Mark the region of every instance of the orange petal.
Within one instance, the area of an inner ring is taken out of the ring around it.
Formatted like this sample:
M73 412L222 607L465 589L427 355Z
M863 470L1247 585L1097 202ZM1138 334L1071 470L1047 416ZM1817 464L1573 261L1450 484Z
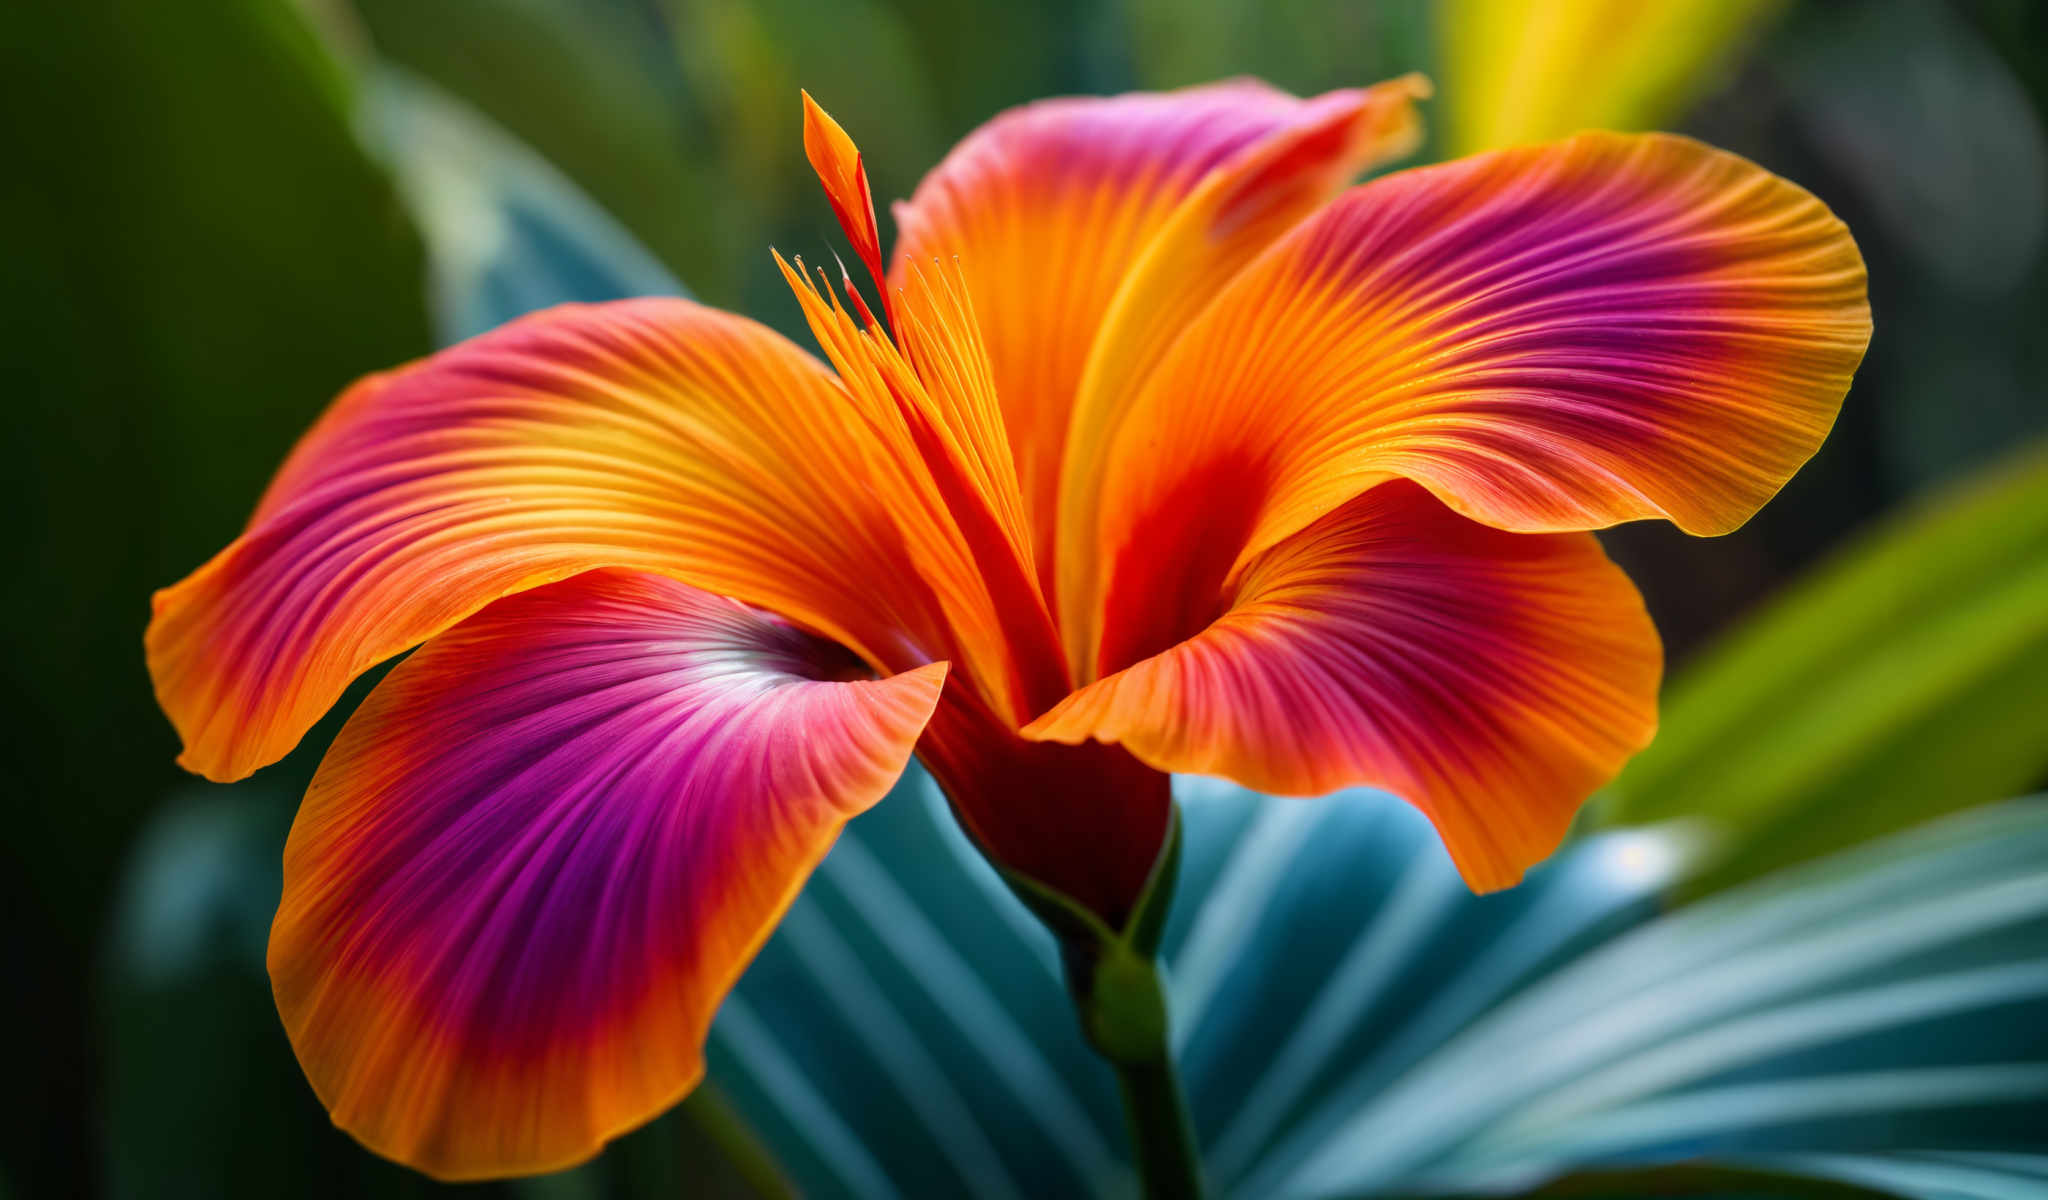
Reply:
M1097 648L1100 671L1116 670L1163 645L1156 607L1163 571L1200 603L1248 560L1384 478L1415 478L1461 514L1522 532L1585 529L1643 517L1667 517L1691 533L1721 533L1743 523L1815 450L1831 425L1870 333L1862 262L1846 230L1815 197L1743 160L1680 137L1592 134L1396 174L1359 187L1295 229L1243 272L1179 339L1128 404L1094 478L1065 498L1071 512L1093 517L1063 554L1058 607L1071 645Z
M804 142L807 159L819 177L837 219L880 291L885 306L890 304L870 186L859 150L841 126L804 91Z
M1211 172L1173 214L1131 270L1105 316L1079 386L1068 428L1061 474L1058 544L1086 545L1095 513L1088 507L1116 426L1130 409L1129 399L1179 334L1215 299L1217 289L1260 251L1324 203L1367 165L1408 152L1422 133L1412 104L1430 93L1426 79L1413 75L1361 91L1331 93L1310 103L1300 119ZM1083 656L1089 648L1078 641L1068 643L1072 656Z
M1173 92L1041 101L1003 114L969 135L895 211L900 236L891 281L901 287L910 265L957 257L974 292L1030 520L1041 577L1050 580L1061 458L1078 385L1113 299L1181 205L1218 170L1243 163L1236 188L1216 187L1207 216L1187 220L1183 234L1141 285L1151 294L1182 288L1206 297L1222 282L1197 269L1206 264L1225 274L1294 215L1330 194L1369 159L1399 143L1402 121L1390 119L1385 92L1339 92L1307 102L1247 79ZM1204 257L1184 242L1197 228L1231 235ZM1133 300L1131 323L1149 330L1140 300ZM1376 122L1387 143L1370 136Z
M1557 846L1582 801L1652 737L1661 664L1660 642L1635 590L1589 534L1518 534L1499 531L1454 514L1412 482L1394 481L1372 489L1256 558L1221 604L1222 614L1191 638L1081 689L1024 730L1027 737L1073 743L1091 738L1118 743L1160 770L1225 776L1263 792L1309 795L1355 785L1381 786L1414 804L1433 821L1467 882L1481 891L1507 887Z
M428 638L499 597L602 565L653 570L787 614L892 670L952 656L946 622L902 544L898 477L837 384L818 362L761 325L684 301L659 299L549 310L350 389L293 453L245 534L188 579L157 594L146 646L159 700L186 742L182 763L215 779L235 779L285 754L361 671Z
M847 819L879 800L900 773L938 697L946 668L937 664L883 680L846 681L846 653L746 607L658 576L602 569L499 601L445 633L394 669L349 721L314 780L285 849L284 890L268 956L279 1011L308 1078L337 1123L378 1152L446 1179L525 1174L565 1167L673 1103L703 1076L703 1045L715 1010Z

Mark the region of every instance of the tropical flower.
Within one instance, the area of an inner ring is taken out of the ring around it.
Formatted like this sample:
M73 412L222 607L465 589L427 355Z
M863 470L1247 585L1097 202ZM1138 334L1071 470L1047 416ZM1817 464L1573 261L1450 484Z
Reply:
M369 695L322 762L290 835L269 958L278 1007L307 1075L338 1123L380 1152L448 1178L534 1171L580 1160L694 1086L712 1013L845 821L881 797L914 753L930 767L967 831L996 863L1118 928L1128 920L1170 828L1169 771L1211 773L1285 795L1378 784L1425 811L1473 888L1503 888L1557 846L1577 806L1652 736L1662 651L1638 595L1586 530L1656 516L1700 535L1732 530L1778 489L1825 437L1869 334L1862 265L1848 233L1815 197L1743 160L1676 136L1591 134L1347 184L1417 141L1418 78L1301 100L1248 80L1161 94L1041 101L970 134L895 212L900 244L885 261L859 153L806 97L805 145L880 302L781 264L831 368L757 323L676 298L548 310L347 389L291 453L239 539L156 601L146 646L159 700L183 736L186 767L234 780L284 755L365 669L417 646Z

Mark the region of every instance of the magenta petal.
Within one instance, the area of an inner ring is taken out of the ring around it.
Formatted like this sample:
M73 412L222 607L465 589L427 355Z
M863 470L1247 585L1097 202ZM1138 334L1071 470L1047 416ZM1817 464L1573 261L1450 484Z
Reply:
M939 695L943 664L873 681L842 651L761 612L655 575L599 570L502 600L442 635L394 670L346 726L310 788L286 849L284 898L271 936L270 967L279 1008L305 1071L338 1123L375 1150L448 1179L532 1172L574 1163L681 1097L702 1076L702 1044L715 1009L847 819L877 801L899 775Z

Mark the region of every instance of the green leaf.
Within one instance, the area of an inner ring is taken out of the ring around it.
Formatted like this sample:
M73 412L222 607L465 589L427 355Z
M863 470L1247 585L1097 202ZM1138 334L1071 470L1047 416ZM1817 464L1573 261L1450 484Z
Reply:
M1183 848L1183 825L1178 806L1171 806L1168 812L1168 828L1160 851L1122 935L1137 954L1148 959L1157 955L1178 889L1181 857Z
M115 906L106 959L99 980L108 1195L132 1198L274 1194L283 1179L307 1195L415 1196L439 1190L431 1181L367 1154L334 1129L303 1079L277 1018L264 968L264 946L281 887L279 851L290 822L293 795L264 782L226 787L192 784L165 798L138 841Z
M241 1060L196 1062L206 1079L159 1076L165 1091L123 1094L122 1104L161 1107L159 1122L114 1145L108 1031L92 988L124 852L158 801L178 782L177 739L155 704L141 663L150 592L196 568L240 531L269 474L324 405L356 376L429 350L419 242L389 181L352 137L344 79L290 2L245 0L189 5L143 0L10 4L0 28L0 108L7 146L0 219L9 234L0 323L7 343L8 439L17 452L0 487L12 534L1 662L12 816L0 886L6 952L28 979L0 1001L0 1017L17 1033L9 1052L10 1099L0 1122L0 1159L14 1196L115 1192L115 1151L139 1160L185 1139L197 1158L247 1136L249 1171L268 1159L259 1121L202 1138L187 1100L212 1090ZM190 1008L138 1002L120 1037L155 1034L165 1063L185 1049L175 1014L198 1013L194 1030L231 1022L230 1008L194 999ZM281 1054L277 1079L304 1088L278 1035L273 1007L259 979L248 1003L248 1055ZM282 1175L270 1174L259 1191L275 1195ZM197 1179L188 1194L214 1194Z
M425 5L408 0L356 0L353 4L375 53L473 105L580 185L669 267L702 291L720 295L741 259L720 222L733 206L721 203L717 178L705 169L702 137L660 24L637 6L569 3L564 0L443 0ZM795 130L794 100L787 119Z
M1267 799L1215 781L1178 780L1184 823L1182 902L1163 938L1174 1036L1210 1178L1218 1194L1323 1196L1452 1192L1511 1194L1584 1171L1705 1160L1731 1179L1794 1175L1930 1197L1950 1193L1909 1183L1935 1156L2025 1152L2048 1094L2048 1066L2031 1018L2048 993L2048 805L2036 800L1972 813L1663 914L1657 897L1684 876L1693 844L1678 830L1622 831L1582 840L1510 893L1475 898L1464 888L1425 820L1387 795L1354 791L1312 802ZM882 1195L925 1188L968 1195L1127 1195L1131 1180L1110 1074L1088 1051L1063 993L1056 944L966 841L929 782L916 778L849 827L718 1019L711 1047L712 1073L809 1196ZM1971 1160L1970 1170L2011 1176L2027 1163Z
M806 1196L889 1195L898 1189L1003 1196L1090 1194L1102 1181L1125 1178L1118 1154L1120 1111L1108 1070L1085 1044L1066 995L1056 942L971 846L920 771L848 828L719 1014L709 1048L712 1076L766 1140Z
M1727 71L1734 52L1781 8L1784 0L1662 0L1654 5L1604 0L1447 0L1436 9L1443 64L1445 142L1452 156L1563 137L1586 128L1641 130L1664 126Z
M429 253L431 294L438 338L445 344L473 336L532 310L559 303L651 295L684 295L684 288L616 222L556 170L477 112L425 81L392 67L373 70L365 82L362 123L366 136L387 161L424 236Z
M1936 815L2023 790L2048 771L2048 444L2032 446L1996 468L1883 523L1708 649L1669 689L1658 739L1613 784L1598 817L1607 824L1632 824L1688 815L1712 822L1724 833L1729 856L1695 886L1711 889Z
M1489 1011L1440 1040L1395 1079L1367 1068L1335 1089L1272 1150L1246 1186L1304 1193L1382 1189L1398 1178L1504 1180L1590 1166L1704 1158L1740 1163L1786 1155L1847 1155L1856 1161L1904 1152L2030 1150L2048 1085L2035 1019L2048 987L2048 805L2035 801L1976 812L1700 902L1611 938L1547 975L1518 982Z

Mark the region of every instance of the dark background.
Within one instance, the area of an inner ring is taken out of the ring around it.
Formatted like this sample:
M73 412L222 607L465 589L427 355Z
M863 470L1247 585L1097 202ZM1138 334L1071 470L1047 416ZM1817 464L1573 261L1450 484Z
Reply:
M295 1070L260 971L279 845L314 755L306 750L233 790L197 782L175 768L176 740L152 701L140 645L151 590L181 577L232 537L291 440L350 378L432 349L422 235L354 124L354 81L371 60L397 63L468 102L557 165L701 298L799 328L766 247L821 248L834 233L801 156L796 89L810 87L863 145L878 199L904 195L952 141L1002 107L1050 93L1170 86L1246 71L1302 92L1435 67L1424 5L1320 0L1012 4L922 0L328 0L32 0L0 21L0 223L9 233L0 309L11 460L4 481L12 554L0 716L10 812L0 884L0 959L14 967L0 1004L10 1048L0 1089L0 1195L178 1194L182 1163L234 1164L218 1177L254 1195L432 1190L334 1133ZM2041 113L2048 94L2048 6L2025 0L1792 4L1762 28L1675 126L1748 156L1816 191L1850 223L1869 262L1877 337L1832 438L1780 498L1736 535L1696 541L1660 525L1620 529L1607 540L1647 594L1675 662L1871 518L2048 430L2048 273L2041 254L2048 188ZM265 1097L261 1120L218 1121L224 1093ZM636 1140L620 1156L669 1155Z

